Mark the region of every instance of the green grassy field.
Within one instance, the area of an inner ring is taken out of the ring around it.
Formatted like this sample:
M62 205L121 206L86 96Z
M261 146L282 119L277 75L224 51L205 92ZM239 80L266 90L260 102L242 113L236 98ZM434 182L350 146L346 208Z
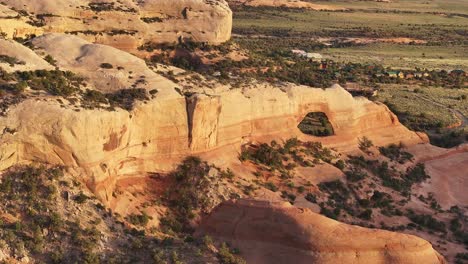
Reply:
M362 46L355 46L343 48L332 48L321 51L325 57L335 61L350 62L372 63L379 64L386 66L397 66L402 69L413 69L417 67L422 68L451 70L452 69L463 69L468 72L468 46L446 46L406 45L402 44L384 43L379 43Z
M349 12L335 12L263 7L240 7L234 8L234 20L233 33L240 35L276 36L283 39L294 38L300 38L305 42L322 38L331 38L330 41L348 37L357 38L365 41L371 39L402 37L425 41L428 43L415 45L390 43L377 43L362 45L338 45L339 48L330 48L322 51L328 58L339 61L352 62L375 63L398 68L423 68L452 70L457 68L468 70L468 19L460 15L447 15L452 13L468 12L468 1L454 0L443 1L439 0L425 1L414 0L400 1L393 3L379 3L371 1L339 1L320 1L315 3L341 6L354 9Z
M462 99L462 96L468 97L468 90L464 89L448 89L437 87L424 87L401 85L388 85L382 87L375 99L386 104L401 117L401 121L406 125L415 129L417 125L427 125L427 127L446 127L454 124L460 121L451 109L457 110L466 117L468 117L468 99Z
M241 32L247 30L259 33L270 33L276 30L284 30L294 33L298 33L307 34L311 36L339 36L343 37L350 36L389 37L409 37L421 39L434 42L447 41L449 36L451 41L466 42L465 36L459 31L466 31L468 24L468 19L462 17L456 16L451 17L437 14L419 13L402 13L396 12L384 13L372 11L331 12L291 9L259 8L241 8L234 11L234 32Z
M468 14L468 1L462 0L404 0L394 1L389 3L370 1L335 0L329 1L313 0L312 2L318 4L331 5L351 9L358 9L371 10L375 9L382 10L395 10L417 12L439 12L463 14Z

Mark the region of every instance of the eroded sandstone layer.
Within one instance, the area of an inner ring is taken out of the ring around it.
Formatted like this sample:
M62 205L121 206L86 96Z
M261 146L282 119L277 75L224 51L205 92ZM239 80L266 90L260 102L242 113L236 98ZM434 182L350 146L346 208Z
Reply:
M312 212L308 209L291 206L289 203L252 200L246 200L230 201L226 202L214 209L210 216L203 221L197 232L199 236L207 234L219 240L230 242L232 246L239 248L242 255L249 263L319 263L323 264L348 263L394 263L417 264L421 263L432 264L446 263L444 259L433 249L430 243L418 237L381 230L364 228L341 223Z
M110 45L128 51L134 51L140 46L146 43L164 43L190 40L198 42L206 42L216 44L229 40L232 26L232 13L227 4L224 0L151 0L133 1L129 0L121 1L69 0L52 1L48 0L4 0L5 5L0 5L0 32L4 32L9 37L25 38L29 35L38 35L49 32L74 34L93 42Z
M359 136L367 136L377 145L402 142L410 145L426 142L426 138L405 128L386 106L374 103L363 98L354 98L339 85L328 89L318 89L290 84L278 86L252 83L250 87L236 89L225 85L211 88L199 87L200 92L185 97L180 91L184 88L157 74L145 64L143 60L112 47L89 43L73 36L58 34L49 34L33 41L39 52L45 52L53 55L59 68L78 73L87 78L88 88L104 92L114 91L133 83L135 87L157 92L150 100L138 103L131 112L118 108L113 111L101 108L85 109L50 96L37 96L26 99L19 104L10 107L6 116L0 118L0 170L18 163L38 162L83 168L89 186L104 200L110 197L114 184L118 178L172 169L175 163L187 155L200 154L229 147L231 159L235 159L241 145L253 141L268 141L274 139L298 137L314 140L314 138L302 134L296 127L307 113L319 111L327 114L336 134L323 140L326 145L344 150L356 149ZM125 69L105 69L98 67L103 61L115 66L124 65ZM128 78L135 75L143 81Z

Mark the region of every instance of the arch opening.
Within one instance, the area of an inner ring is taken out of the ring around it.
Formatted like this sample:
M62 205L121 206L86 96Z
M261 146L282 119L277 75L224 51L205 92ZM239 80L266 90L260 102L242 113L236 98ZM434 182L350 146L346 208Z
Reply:
M328 118L326 114L322 112L309 112L299 124L298 127L302 133L314 136L321 137L331 136L334 135L334 131L333 127Z

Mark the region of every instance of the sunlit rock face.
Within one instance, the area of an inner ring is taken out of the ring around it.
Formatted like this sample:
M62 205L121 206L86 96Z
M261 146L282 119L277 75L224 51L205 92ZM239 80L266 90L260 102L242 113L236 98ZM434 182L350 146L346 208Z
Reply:
M231 246L238 248L248 263L322 263L326 264L343 263L372 263L376 264L395 263L415 264L424 263L433 264L446 263L444 259L434 250L429 242L415 236L375 229L370 229L341 223L318 214L314 213L308 209L295 207L285 202L264 201L243 199L243 200L225 202L220 205L203 221L196 234L199 236L208 235L220 241L228 241Z
M156 94L146 102L138 102L132 112L118 108L113 111L102 109L86 109L70 104L65 105L55 97L46 95L26 99L17 105L11 106L6 116L0 117L0 131L7 131L0 136L0 168L5 168L17 163L28 162L42 162L80 168L86 171L84 175L89 185L102 198L109 197L114 182L120 177L140 176L146 173L170 170L182 158L188 155L200 155L225 148L231 151L222 159L235 160L241 145L253 141L266 141L296 137L306 140L319 140L328 146L344 150L357 149L358 137L367 136L377 145L402 142L410 145L425 142L425 138L405 128L386 107L363 98L354 98L339 85L328 89L318 89L290 84L278 86L262 83L254 83L248 88L234 89L221 85L187 97L179 92L182 87L158 74L147 66L143 60L113 47L91 43L74 36L62 34L49 34L32 40L36 52L44 52L53 56L58 67L78 74L86 79L89 88L105 93L113 92L137 83L136 88L142 88L148 91L157 90ZM308 112L322 112L327 115L336 135L319 139L301 133L297 126ZM31 50L21 46L31 58L23 58L25 64L17 67L24 67L29 64L48 69L52 68ZM143 83L130 78L133 72L145 79ZM99 66L103 62L113 65L114 69L103 69ZM5 46L18 45L11 42L0 42ZM122 71L116 68L124 65Z
M230 40L232 24L232 13L227 3L223 0L163 0L121 1L63 0L58 1L50 0L4 0L5 6L0 4L0 31L5 32L9 38L18 37L23 38L29 35L40 35L44 33L67 33L77 35L92 42L104 44L128 51L136 51L138 47L146 43L174 43L180 41L191 41L217 44Z

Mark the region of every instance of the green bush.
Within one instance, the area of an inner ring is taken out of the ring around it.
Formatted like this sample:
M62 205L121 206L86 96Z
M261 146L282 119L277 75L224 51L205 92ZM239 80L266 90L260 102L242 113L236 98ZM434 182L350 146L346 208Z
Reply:
M367 153L368 152L370 148L374 146L371 140L365 136L361 137L363 138L358 139L359 141L359 149Z
M82 204L86 202L89 198L89 197L82 192L81 192L73 198L75 202L80 203L78 204Z
M381 154L387 157L393 161L397 161L402 164L403 164L407 161L411 161L413 157L413 155L412 154L401 150L403 146L394 144L390 144L389 146L385 147L379 147L379 150Z
M173 184L168 189L166 195L166 199L171 210L164 218L164 222L162 219L162 224L173 231L178 232L190 231L190 227L189 222L196 217L196 212L205 207L208 201L204 190L207 188L208 182L206 178L211 167L205 162L198 157L190 156L183 160L176 170L169 175L173 180Z
M265 184L265 188L266 188L274 192L277 192L278 190L278 188L274 183L270 182L266 182Z
M368 176L367 173L366 173L359 169L353 169L349 171L345 171L346 179L352 182L357 182L364 179Z
M409 219L413 222L419 225L419 226L427 228L431 230L445 233L446 232L446 228L445 223L437 220L430 215L425 214L421 215L418 215L414 213L410 212L408 216Z
M101 68L106 69L113 69L113 65L109 63L101 63L100 66Z
M315 195L311 193L307 193L305 197L306 200L312 203L317 203L317 199Z
M133 110L136 101L143 101L150 100L148 99L146 90L142 88L135 88L131 89L122 89L114 93L108 94L106 94L106 98L108 99L111 105L116 106L117 106L126 110L129 111Z
M36 90L43 90L53 95L62 96L66 97L74 94L78 91L83 79L70 72L66 72L57 70L48 71L44 70L35 70L37 71L16 72L16 77L20 82L22 81L27 83L31 89Z
M18 58L11 57L7 55L0 55L0 63L6 63L10 65L8 66L14 67L12 66L19 65L23 65L26 63L17 59Z
M151 217L146 214L146 212L141 213L143 214L131 214L127 216L127 220L132 224L138 226L143 226L143 227L147 225Z
M221 264L246 264L246 261L244 260L239 256L233 254L229 248L226 243L222 243L222 244L218 251L218 258Z

